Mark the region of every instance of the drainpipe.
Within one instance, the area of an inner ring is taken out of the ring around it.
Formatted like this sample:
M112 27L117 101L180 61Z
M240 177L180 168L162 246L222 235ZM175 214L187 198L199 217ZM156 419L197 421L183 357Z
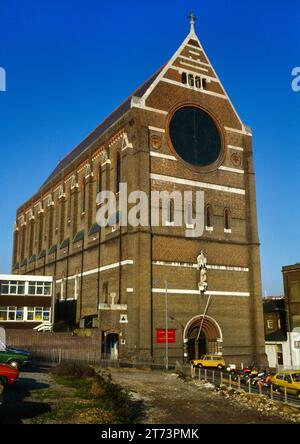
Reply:
M66 279L66 300L68 297L68 284L69 268L69 259L70 243L70 239L68 243L67 256L67 262Z
M79 316L81 320L82 314L82 298L83 280L83 274L84 256L84 238L83 236L82 243L81 261L81 273L80 290L80 309Z
M101 251L101 226L98 227L100 228L99 230L98 237L99 235L98 248L98 269L97 288L97 314L99 310L100 298L100 286L101 280L100 282L101 276L100 277Z

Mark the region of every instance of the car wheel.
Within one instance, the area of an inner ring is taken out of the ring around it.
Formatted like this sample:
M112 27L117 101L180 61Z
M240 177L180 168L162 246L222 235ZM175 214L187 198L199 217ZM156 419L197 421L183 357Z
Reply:
M204 366L202 364L198 364L197 367L198 368L202 368Z
M8 363L8 364L13 367L19 369L21 368L21 364L20 362L16 360L13 360Z
M220 363L217 367L220 371L223 367Z

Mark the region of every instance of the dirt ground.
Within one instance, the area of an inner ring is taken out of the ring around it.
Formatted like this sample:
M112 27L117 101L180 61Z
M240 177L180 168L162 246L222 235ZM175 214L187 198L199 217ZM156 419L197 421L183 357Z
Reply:
M222 397L218 397L205 388L198 390L193 381L184 381L174 374L158 371L130 369L111 369L112 377L113 381L130 390L135 400L143 401L144 407L144 416L141 422L148 424L266 424L280 424L289 423L277 415L268 416L260 413L253 409L243 409L238 405L234 406Z
M193 381L184 381L175 374L160 371L142 370L123 368L117 369L110 369L112 376L112 380L130 391L139 411L139 423L148 424L283 424L288 422L278 415L267 416L253 409L243 408L239 405L234 405L222 397L216 396L208 389L196 387ZM38 393L49 388L60 390L63 396L64 387L54 385L54 381L49 374L47 366L34 369L29 369L21 373L20 377L16 384L5 393L4 402L0 409L0 424L23 424L30 423L31 419L50 411L51 407L47 402L39 400Z

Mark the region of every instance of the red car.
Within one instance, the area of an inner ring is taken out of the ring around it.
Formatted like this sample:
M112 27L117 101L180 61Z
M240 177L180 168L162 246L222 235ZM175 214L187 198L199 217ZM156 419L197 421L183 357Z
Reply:
M19 370L16 368L6 364L0 364L0 385L1 383L8 384L12 384L15 382L19 375Z

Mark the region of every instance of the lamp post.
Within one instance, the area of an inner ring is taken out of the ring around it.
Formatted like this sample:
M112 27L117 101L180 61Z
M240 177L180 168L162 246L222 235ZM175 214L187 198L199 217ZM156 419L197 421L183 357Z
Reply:
M168 370L168 285L166 279L165 282L165 310L166 326L165 324L166 330L166 370Z
M183 352L182 360L183 365L184 363L184 344L183 340L184 340L183 338L185 326L179 321L175 318L173 316L169 315L169 318L174 321L178 323L181 327L182 331L182 351L183 349L182 354Z

